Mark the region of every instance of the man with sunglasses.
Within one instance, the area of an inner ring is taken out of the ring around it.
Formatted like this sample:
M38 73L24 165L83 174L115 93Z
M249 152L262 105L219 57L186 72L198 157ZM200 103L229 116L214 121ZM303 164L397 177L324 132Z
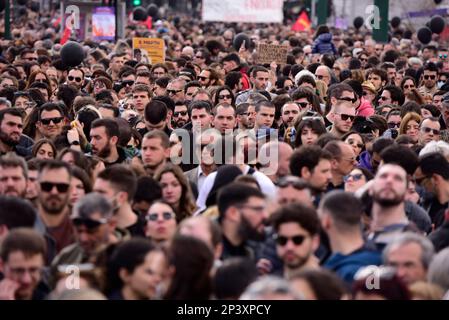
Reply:
M63 248L74 242L73 231L73 225L70 219L70 213L69 202L71 191L70 185L72 177L71 169L67 163L59 160L45 160L40 167L38 177L39 188L38 203L38 213L34 229L45 237L48 249L46 260L49 264L56 254L60 252Z
M45 138L53 140L61 134L64 126L67 122L64 112L60 105L56 103L49 102L45 104L39 109L38 114L38 121L36 124L37 129L36 138Z
M311 187L305 180L294 176L286 176L281 178L280 178L276 185L277 187L277 202L281 205L285 205L293 203L301 203L307 206L313 207L313 199Z
M432 97L435 92L438 91L437 80L438 82L438 68L434 63L430 62L426 64L425 63L421 80L421 85L418 90L420 94L424 96L424 97L428 96Z
M420 126L419 138L419 142L424 145L425 145L431 141L439 141L440 139L440 133L441 125L438 118L434 117L430 117L422 120Z
M314 253L318 248L320 243L319 233L320 227L320 222L314 208L308 207L298 203L294 203L282 207L273 213L272 220L272 224L274 231L274 239L276 243L276 248L277 256L282 260L284 265L283 274L284 278L289 279L291 275L306 268L311 269L319 269L319 262Z
M340 138L345 134L350 131L354 121L356 114L356 110L350 102L344 101L339 100L334 108L333 114L331 115L333 123L331 128L329 132L339 138Z
M361 267L372 265L381 265L381 254L376 249L365 242L360 226L362 217L363 209L361 201L352 194L338 189L327 194L321 201L318 211L322 227L329 239L332 253L322 266L334 272L349 285L353 282L354 276Z
M394 85L386 85L382 90L381 95L379 98L378 102L378 106L380 106L388 104L394 104L400 106L404 103L405 98L403 93L401 89L398 87Z
M175 103L175 108L173 113L172 122L173 129L181 128L185 125L190 122L188 110L188 108L185 101L179 101Z
M167 86L167 91L166 91L168 95L175 103L179 101L184 101L185 98L184 89L186 83L185 79L177 78L170 81Z
M84 71L80 68L71 68L69 72L67 78L67 84L71 85L75 87L80 90L81 89L83 88L84 84Z
M116 229L116 223L113 218L113 209L112 205L103 195L96 193L89 193L77 202L73 209L72 220L74 227L75 242L65 248L56 256L51 265L51 274L54 278L58 270L58 266L87 263L92 256L101 249L105 247L113 240L122 240L130 235L123 230Z

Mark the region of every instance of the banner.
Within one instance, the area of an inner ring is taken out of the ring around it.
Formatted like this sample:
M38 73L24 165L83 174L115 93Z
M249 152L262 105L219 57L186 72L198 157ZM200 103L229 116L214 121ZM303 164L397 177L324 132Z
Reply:
M98 41L107 40L111 41L115 39L116 29L115 10L111 7L98 7L93 10L92 16L92 36L94 41Z
M146 59L149 64L164 63L165 61L165 43L163 39L155 38L133 38L133 51L134 55L139 54L140 56L138 60L139 61L145 62Z
M258 23L283 23L283 0L203 0L202 13L202 17L203 21L241 22Z

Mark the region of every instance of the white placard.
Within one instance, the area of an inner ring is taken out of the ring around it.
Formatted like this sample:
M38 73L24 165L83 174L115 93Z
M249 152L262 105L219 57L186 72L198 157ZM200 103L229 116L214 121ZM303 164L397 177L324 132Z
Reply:
M203 0L202 13L203 21L243 22L258 23L282 23L283 19L283 0Z

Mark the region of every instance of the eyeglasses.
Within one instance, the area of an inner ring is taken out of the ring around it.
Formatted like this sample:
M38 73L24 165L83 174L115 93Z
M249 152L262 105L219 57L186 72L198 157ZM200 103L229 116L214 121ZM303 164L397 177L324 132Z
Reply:
M88 229L90 230L95 229L102 225L107 223L107 220L105 219L95 220L88 218L75 217L77 218L73 218L72 221L75 227L84 226Z
M338 98L338 100L351 102L354 103L357 101L357 98L341 97L342 98Z
M175 117L181 116L185 116L187 115L187 111L182 111L178 112L174 112L173 115Z
M369 60L366 58L360 58L360 61L362 62L366 62Z
M163 220L167 221L175 218L175 214L171 212L163 212L162 215ZM160 215L157 213L151 213L147 215L146 218L147 221L157 221Z
M179 90L167 90L167 93L170 95L171 94L175 95L180 92L184 90L181 89Z
M364 145L363 143L358 143L355 141L351 139L349 139L348 142L348 144L357 146L357 147L361 149L365 146Z
M57 189L58 193L66 193L68 190L70 186L69 184L63 183L42 182L41 181L40 186L42 191L47 192L51 192L55 186Z
M388 122L388 128L392 129L397 128L401 127L400 126L400 122Z
M122 81L122 86L126 87L128 86L132 86L134 85L134 81L132 80L124 80L126 81Z
M293 243L298 246L302 244L304 241L306 237L303 235L297 235L292 237L288 237L276 234L275 236L274 234L274 238L277 244L281 246L285 246L288 242L290 240L292 240Z
M81 79L83 78L79 77L68 76L68 80L70 81L74 81L75 80L76 82L80 82L83 80Z
M94 83L94 88L103 88L107 86L103 83L104 82L99 81L98 81Z
M221 99L232 99L232 96L230 95L219 95L218 98Z
M318 80L324 80L322 79L327 78L327 76L321 75L315 75Z
M344 176L344 182L350 181L349 180L351 177L353 181L357 181L361 180L364 175L360 173L361 174L352 174L351 176L351 174Z
M54 123L52 124L58 124L65 118L63 117L56 117L54 118L50 118L42 119L40 120L43 125L49 125L51 121L52 122Z
M440 135L440 130L434 129L427 127L423 127L421 128L423 132L428 133L432 132L435 135Z
M341 120L346 121L349 119L352 123L354 121L355 117L356 116L345 114L339 114L339 115L341 119Z
M429 79L433 80L436 79L436 75L425 75L422 77L426 80L430 80Z

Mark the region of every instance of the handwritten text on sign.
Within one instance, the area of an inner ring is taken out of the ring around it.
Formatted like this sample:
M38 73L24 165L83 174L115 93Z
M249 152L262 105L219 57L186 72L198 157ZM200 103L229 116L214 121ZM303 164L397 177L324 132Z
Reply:
M262 23L282 23L283 19L283 0L203 0L203 5L202 16L204 21L214 21L237 22Z
M287 59L288 47L283 45L260 44L259 44L257 48L257 63L262 64L271 64L274 60L278 65L286 64Z

